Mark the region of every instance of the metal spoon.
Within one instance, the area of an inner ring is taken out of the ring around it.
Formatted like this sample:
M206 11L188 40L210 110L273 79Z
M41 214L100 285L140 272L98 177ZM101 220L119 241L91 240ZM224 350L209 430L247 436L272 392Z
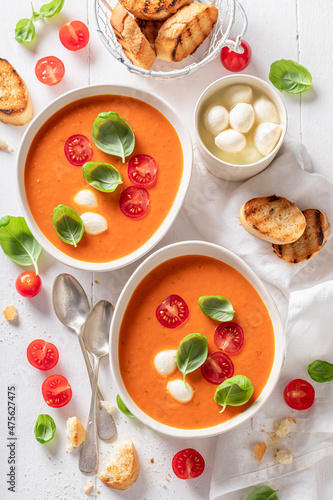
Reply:
M90 307L87 296L81 285L74 277L66 273L64 273L57 276L54 282L52 295L53 305L56 314L61 323L75 331L78 336L79 341L88 372L91 385L93 380L93 373L89 357L84 344L82 336L82 327L90 311ZM110 440L116 435L117 431L115 423L111 415L103 408L98 403L97 408L97 416L98 434L101 439L106 440ZM98 387L98 393L97 395L99 400L105 400Z
M91 402L87 430L87 435L81 450L79 462L79 469L83 472L88 473L92 473L98 468L98 447L96 423L97 387L99 364L101 358L109 353L109 333L112 315L112 306L110 302L103 300L99 300L92 308L86 320L83 330L83 339L87 350L91 353L94 358L94 371Z

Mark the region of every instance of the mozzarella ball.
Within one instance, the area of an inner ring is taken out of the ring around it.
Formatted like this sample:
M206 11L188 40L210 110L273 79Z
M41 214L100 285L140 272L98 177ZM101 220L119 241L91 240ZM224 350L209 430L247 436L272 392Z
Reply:
M230 101L231 105L233 105L241 102L244 103L249 103L252 101L253 95L252 88L246 85L240 85L234 85L229 88L227 92L227 97Z
M228 112L223 106L215 105L217 106L212 106L207 109L204 115L204 123L206 127L214 136L218 134L222 131L225 130L228 126L229 119Z
M87 189L86 189L79 191L74 198L75 203L82 206L93 207L97 207L98 203L97 198L95 193Z
M233 129L229 129L222 132L215 137L215 143L217 147L223 151L231 153L235 153L239 152L243 150L246 144L246 139L241 133Z
M193 397L194 392L192 388L189 384L185 385L184 381L180 379L176 379L176 380L169 381L167 385L167 390L173 398L177 400L178 402L185 403L189 402Z
M230 114L230 123L231 127L239 132L244 133L248 132L252 127L254 122L255 116L253 108L250 104L244 103L238 103L231 109Z
M255 134L255 143L260 153L265 156L272 152L278 142L282 132L282 128L278 125L273 123L261 123L257 128Z
M279 124L279 118L277 110L275 106L272 101L267 98L263 96L255 101L254 105L253 105L257 121L260 122L268 122L275 123Z
M85 232L90 235L98 235L107 230L108 226L106 219L102 216L98 214L91 212L86 212L81 215L82 222L83 220L84 228Z
M160 375L166 377L172 374L176 368L176 358L177 350L166 350L158 352L154 359L154 364L155 368Z

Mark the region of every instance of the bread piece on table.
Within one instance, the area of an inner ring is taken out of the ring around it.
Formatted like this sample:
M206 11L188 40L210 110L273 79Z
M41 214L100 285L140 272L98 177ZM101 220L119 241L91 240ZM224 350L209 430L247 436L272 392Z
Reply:
M65 431L68 438L67 451L77 448L81 443L85 441L86 437L86 431L82 424L78 418L74 416L67 419L66 425L66 429Z
M143 20L135 17L135 21L139 27L144 36L145 36L151 45L154 45L159 30L163 23L162 21L155 21Z
M33 105L27 88L23 80L12 66L7 60L0 58L0 121L14 125L24 125L32 119L33 115Z
M301 237L296 241L287 245L281 245L273 244L273 252L280 258L291 263L298 263L308 261L315 257L324 246L325 245L330 234L330 225L328 220L326 214L316 209L307 209L302 212L306 220L306 227Z
M218 18L218 9L212 5L197 3L193 3L182 8L165 21L160 29L157 37L155 41L155 48L157 57L164 60L177 62L182 60L194 52L210 33Z
M267 449L267 445L263 442L259 443L253 447L253 452L259 462L262 460L265 453Z
M150 44L131 15L118 2L112 12L110 22L118 41L121 45L126 55L135 66L149 70L152 66L156 58L156 55Z
M189 4L193 2L193 0L119 0L123 7L136 17L144 20L148 20L163 21L173 14L179 9L185 5Z
M256 236L266 241L277 244L285 244L292 243L301 237L306 227L306 221L304 216L300 210L296 206L296 205L285 198L274 195L271 196L254 198L246 202L241 208L239 212L240 222L247 231Z
M139 474L140 468L139 459L133 443L131 439L126 440L128 441L123 441L116 444L113 449L115 454L104 467L98 476L100 480L104 482L108 487L119 490L125 490L131 486L136 480Z

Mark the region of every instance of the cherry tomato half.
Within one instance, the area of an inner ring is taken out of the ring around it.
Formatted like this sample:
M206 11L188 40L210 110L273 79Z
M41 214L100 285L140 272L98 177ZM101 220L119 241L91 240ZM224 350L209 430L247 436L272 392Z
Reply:
M143 186L148 187L152 186L156 180L157 168L157 164L155 160L151 156L144 154L140 154L131 158L129 162L128 169L128 175L130 180L135 184L139 186Z
M69 403L72 397L72 390L67 380L64 376L60 375L52 375L45 380L42 386L42 392L45 402L50 406L56 408L62 407Z
M189 310L187 305L185 301L178 295L170 295L157 307L156 312L156 316L159 322L164 326L168 328L175 328L179 326L187 320L189 314Z
M93 156L93 150L90 143L88 138L83 135L78 134L72 136L68 138L64 146L64 150L67 160L72 164L76 166L81 166L85 163L90 161Z
M228 378L232 377L234 370L234 366L230 358L224 352L219 351L213 353L208 356L206 360L201 367L201 371L204 378L209 382L215 384L220 384Z
M245 40L241 40L241 45L245 51L241 54L237 53L231 50L227 47L223 47L221 51L221 61L223 65L228 71L233 72L238 72L242 71L247 67L251 60L252 55L252 51L250 46Z
M40 292L42 285L41 277L34 272L30 271L28 272L24 272L20 274L16 280L16 289L19 294L25 297L34 297Z
M312 385L306 381L301 379L295 379L290 382L285 388L284 393L284 399L287 405L294 409L299 410L303 410L307 409L311 407L314 401L315 395L315 391Z
M48 56L39 60L35 67L35 73L37 78L40 82L45 84L51 86L58 84L63 78L65 73L65 69L64 65L61 60L56 57L52 56Z
M120 209L127 217L132 218L138 218L142 217L147 213L149 206L149 194L147 190L142 187L130 186L123 190L120 196Z
M188 479L195 478L201 475L205 468L205 462L201 454L193 449L189 448L183 450L179 452L173 457L172 464L173 471L178 478L183 479Z
M36 368L43 371L49 370L53 368L57 363L59 358L59 354L57 348L52 344L40 339L37 339L30 343L27 349L27 357L30 364Z
M60 29L59 33L59 37L61 42L67 50L75 51L79 50L83 48L88 44L89 38L89 31L86 25L80 21L76 20L69 22L65 23Z
M237 323L231 322L224 322L219 325L216 329L214 335L214 341L217 347L226 353L230 354L234 354L238 353L241 349L244 343L244 333L241 327Z

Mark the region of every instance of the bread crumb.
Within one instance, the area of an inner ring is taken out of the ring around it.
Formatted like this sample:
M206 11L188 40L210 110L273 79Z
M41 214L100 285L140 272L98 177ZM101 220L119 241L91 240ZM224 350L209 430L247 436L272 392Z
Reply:
M154 463L154 458L151 458L150 461L152 463Z
M289 464L292 462L293 458L292 454L287 450L278 450L276 456L276 460L281 464Z
M18 313L16 307L13 305L8 305L3 311L4 316L7 321L13 321L17 319L18 315Z
M263 441L262 443L259 443L253 447L253 452L259 462L261 461L266 451L267 447L265 443Z
M116 410L116 406L113 402L109 401L105 401L101 400L100 403L101 408L105 409L111 416L115 411Z
M0 150L6 150L8 149L8 145L1 137L0 139Z
M98 280L94 280L95 283L98 284L99 284L99 281Z
M81 443L85 441L86 437L86 431L82 424L78 418L74 416L67 419L65 432L68 438L68 444L67 442L66 452L70 451L81 445Z
M289 417L285 417L278 425L276 430L275 433L279 438L285 437L287 435L291 432L291 428L293 420Z
M84 487L84 492L87 494L89 494L93 488L93 484L90 480L89 483L88 481Z
M99 479L105 483L108 487L119 490L125 490L131 486L136 480L139 474L140 468L139 458L131 438L126 441L118 442L113 446L114 456L105 463L104 467L99 474Z

